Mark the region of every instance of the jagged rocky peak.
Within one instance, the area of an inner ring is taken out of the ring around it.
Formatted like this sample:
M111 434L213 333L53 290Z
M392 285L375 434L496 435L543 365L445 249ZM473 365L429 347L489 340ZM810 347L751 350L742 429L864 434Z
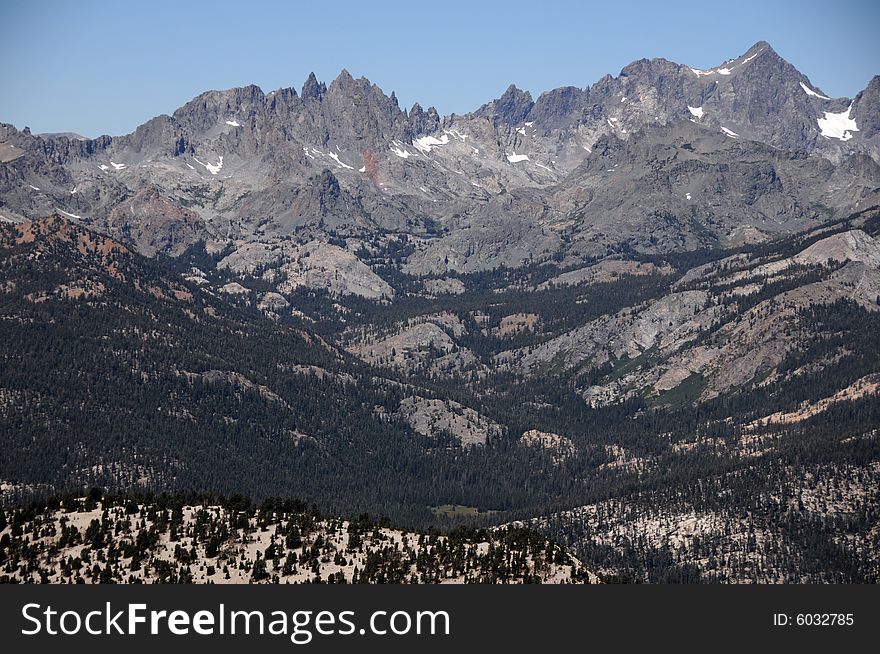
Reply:
M326 138L318 139L322 146L334 148L339 152L360 153L384 149L391 140L405 140L410 133L407 115L399 106L395 97L386 95L381 88L365 77L355 78L345 69L322 93L319 105L305 104L311 134L304 135L306 141L314 141L314 135L326 134Z
M716 75L727 77L735 72L741 72L743 66L752 62L758 63L758 61L774 66L782 64L790 66L766 41L758 41L739 56L727 60L712 68L702 69L688 64L687 68L698 77ZM665 60L650 60L654 61L667 61Z
M236 87L224 90L213 90L201 94L174 112L172 118L185 127L198 130L211 128L220 120L233 118L237 121L260 114L265 110L266 97L262 90L257 85L249 85L242 87Z
M861 134L865 138L871 138L880 133L880 74L872 78L866 88L858 94L853 103L850 116L856 123Z
M643 58L632 62L624 67L621 71L619 77L626 78L633 76L649 76L653 77L663 75L676 75L683 67L682 65L668 60L664 58L653 58L651 59ZM608 78L603 78L609 81Z
M567 86L544 92L540 96L529 113L529 118L544 128L551 129L562 127L569 123L571 117L581 115L586 107L589 97L589 89L582 89L572 86Z
M28 127L19 130L12 124L0 124L0 164L9 164L15 160L27 168L43 165L38 160L25 156L29 152L38 153L48 161L62 166L77 158L90 156L107 149L114 139L106 134L93 139L79 140L62 135L43 134L33 135Z
M429 134L439 129L441 123L441 119L438 112L435 107L431 106L426 112L417 101L408 113L409 121L413 135L424 134Z
M374 84L366 77L355 78L347 69L343 68L335 79L330 83L329 87L323 82L319 82L314 72L310 73L302 88L301 96L303 101L314 100L322 102L331 98L343 98L351 100L366 98L374 103L382 105L400 111L395 92L387 96L378 85Z
M305 101L312 100L321 101L324 95L327 91L326 85L322 82L318 81L314 72L311 72L303 85L301 92L301 98Z
M532 97L528 91L524 91L511 84L499 98L481 107L474 115L491 118L496 126L500 124L516 125L525 121L534 105Z
M467 115L441 117L436 110L416 103L407 111L368 79L343 70L329 86L310 73L299 96L291 87L266 93L252 85L201 94L169 116L157 116L127 136L86 141L34 137L10 127L0 131L0 159L9 175L0 181L5 216L15 220L39 216L57 206L96 225L104 225L115 208L151 183L198 210L209 226L263 214L285 220L319 212L334 196L331 181L317 183L327 203L311 194L313 175L328 167L338 179L343 191L333 210L342 219L343 207L350 207L358 221L369 224L364 215L378 216L381 225L417 225L443 222L461 206L486 202L496 193L528 187L538 193L558 183L568 189L565 177L586 161L600 188L626 165L641 165L640 156L660 161L681 145L663 140L678 135L649 133L652 126L683 123L699 129L685 135L694 149L677 153L690 161L705 156L733 159L742 147L769 161L777 155L745 144L756 141L785 151L825 156L841 178L853 178L859 190L876 178L877 169L866 156L880 162L880 78L875 78L855 100L828 98L762 40L738 57L704 70L658 58L638 60L586 88L567 86L542 93L535 103L530 93L511 85L496 99ZM668 211L697 210L695 188L672 192ZM208 208L194 190L203 182L222 184L217 202ZM575 187L562 205L568 210L585 203L588 193ZM843 190L833 203L836 208L851 205ZM740 222L748 212L739 207L729 221ZM412 143L428 135L434 139L420 149ZM522 250L535 249L524 235ZM296 210L289 210L296 189ZM260 239L259 231L245 237ZM802 215L800 207L788 215Z
M715 81L721 78L727 79L738 92L742 92L747 84L750 92L763 96L768 101L778 98L784 101L788 96L811 101L835 101L810 82L809 78L776 52L767 41L759 41L740 56L723 63L715 68L702 71L691 69L697 76ZM836 104L849 104L847 97L836 100Z
M246 86L229 88L224 90L213 90L202 93L187 104L175 114L190 108L202 108L208 111L215 111L238 110L250 106L262 106L265 99L265 95L259 86L251 84Z
M769 80L774 76L789 78L806 78L793 65L783 58L766 42L759 41L740 57L725 65L731 70L738 72L762 77Z
M346 68L343 68L335 79L331 83L330 88L337 87L346 88L352 86L357 81L355 79ZM369 85L369 81L362 77L357 82L367 82Z
M738 60L736 58L734 61L757 58L758 55L763 55L764 58L772 60L780 60L784 61L782 58L767 41L760 40L748 49Z
M355 79L348 70L343 68L337 77L333 80L328 88L327 93L331 95L343 95L349 97L353 97L361 95L369 97L385 104L392 105L396 108L398 107L396 96L393 92L390 96L386 95L378 85L374 84L367 78L363 76Z
M534 104L530 92L518 89L515 85L511 84L502 96L496 102L496 109L508 124L516 124L526 119Z

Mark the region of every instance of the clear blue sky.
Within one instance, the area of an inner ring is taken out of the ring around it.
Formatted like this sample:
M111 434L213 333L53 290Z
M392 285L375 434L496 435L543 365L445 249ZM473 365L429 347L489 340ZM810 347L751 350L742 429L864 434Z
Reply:
M90 136L126 133L153 116L173 110L202 91L256 83L265 91L293 85L298 91L310 70L329 83L343 67L380 85L387 94L394 90L404 108L418 100L423 106L435 105L442 114L466 112L499 95L511 81L537 95L542 91L564 85L589 86L606 73L616 74L630 61L644 57L662 57L697 67L710 67L740 54L758 40L766 40L828 95L853 97L880 69L880 1L852 0L644 2L640 0L581 2L545 0L494 2L447 0L398 2L319 0L309 2L118 0L0 0L0 62L0 121L42 132L74 131Z

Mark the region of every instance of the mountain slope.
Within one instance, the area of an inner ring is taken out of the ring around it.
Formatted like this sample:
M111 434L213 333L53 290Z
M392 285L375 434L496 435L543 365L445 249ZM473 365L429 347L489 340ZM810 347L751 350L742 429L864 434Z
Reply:
M238 496L229 498L182 496L130 497L99 493L95 488L88 497L55 499L8 512L0 508L0 560L5 564L0 582L87 583L567 583L595 583L599 580L560 546L527 529L516 528L493 530L459 529L446 536L393 529L386 522L370 520L366 514L350 521L323 515L299 501L269 498L258 507ZM35 567L28 548L36 545L42 552ZM38 530L43 534L28 544L24 535Z

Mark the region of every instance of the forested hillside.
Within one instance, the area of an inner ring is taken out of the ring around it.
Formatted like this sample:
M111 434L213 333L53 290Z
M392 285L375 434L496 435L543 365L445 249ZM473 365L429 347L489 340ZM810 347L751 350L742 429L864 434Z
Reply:
M6 504L96 486L147 491L190 491L300 497L336 515L379 514L409 528L479 526L525 521L566 543L605 579L639 581L866 581L878 578L877 481L880 368L880 330L874 252L877 218L870 211L825 228L771 244L660 259L633 255L626 267L608 264L553 282L567 271L538 267L465 277L466 291L427 299L419 289L398 297L393 305L300 291L301 316L280 316L255 301L259 290L225 293L180 275L200 255L202 268L212 271L212 255L194 250L181 259L148 259L60 217L2 227L0 304L3 381L0 385L0 477ZM670 296L699 298L670 308ZM416 290L425 280L399 277Z

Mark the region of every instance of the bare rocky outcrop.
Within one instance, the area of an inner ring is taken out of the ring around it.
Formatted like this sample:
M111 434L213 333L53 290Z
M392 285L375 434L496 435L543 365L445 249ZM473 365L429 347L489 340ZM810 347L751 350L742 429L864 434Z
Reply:
M710 325L714 317L714 310L706 308L709 297L704 291L687 291L667 296L640 308L627 309L615 315L603 317L551 340L539 346L500 354L498 358L499 362L508 363L521 370L537 374L541 370L551 369L558 372L575 368L599 366L612 358L635 358L652 349L663 351L677 348L680 344L694 338L702 327Z
M397 414L410 425L413 430L426 436L441 438L445 435L452 435L462 446L485 445L490 438L500 436L504 431L503 427L472 409L450 400L432 399L416 396L406 398L401 402Z
M566 459L574 456L577 452L577 448L573 442L568 438L551 432L546 432L535 429L525 431L520 438L520 443L527 447L533 447L548 450L553 453L555 462L560 463Z

